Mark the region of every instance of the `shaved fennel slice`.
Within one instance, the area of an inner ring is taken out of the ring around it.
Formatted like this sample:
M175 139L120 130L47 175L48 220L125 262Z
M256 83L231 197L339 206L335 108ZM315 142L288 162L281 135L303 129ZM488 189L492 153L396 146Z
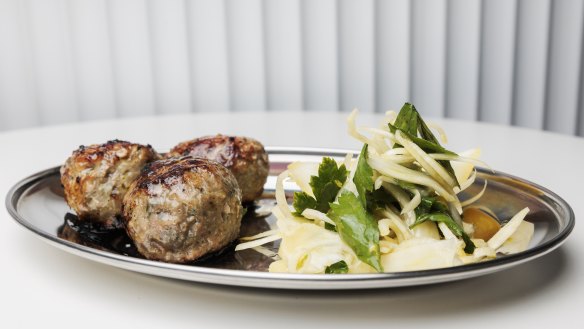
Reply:
M374 189L377 190L380 188L381 188L383 181L383 177L385 176L379 176L374 182Z
M451 188L457 185L453 178L449 175L445 168L432 158L417 145L408 138L400 131L398 130L395 135L397 140L416 160L433 178L446 187L450 187Z
M394 148L389 150L385 152L380 155L382 158L395 163L402 164L409 164L414 162L415 158L408 153L403 147L398 147L400 148Z
M343 161L343 164L347 169L352 167L352 163L354 155L353 153L347 153Z
M394 123L396 118L397 118L397 114L394 110L390 110L385 112L385 120L382 122L386 124L383 126L387 126L387 123Z
M474 169L471 175L465 182L461 183L460 182L460 187L455 187L454 190L457 194L465 190L473 184L476 179L477 173Z
M511 220L498 231L487 243L492 249L496 250L507 240L513 235L522 222L529 211L529 207L526 207L513 216Z
M286 262L280 258L280 259L273 262L269 265L269 267L268 271L272 273L288 273L288 268Z
M368 144L373 149L379 152L383 152L389 149L392 145L391 139L384 132L382 136L378 133L384 131L379 129L366 127L363 129L368 130L373 129L374 135L370 138L365 135L361 134L358 130L356 126L356 118L358 114L358 109L355 108L350 114L347 120L347 130L350 136L351 136L365 144ZM388 139L389 143L385 140Z
M389 223L388 223L391 230L395 233L398 240L400 244L409 239L413 238L413 235L410 230L403 222L399 217L391 217L393 218L389 218Z
M487 259L491 259L496 257L496 252L491 248L487 246L482 246L484 247L476 247L472 255L459 255L458 259L459 258L463 264L469 264L478 262Z
M428 153L429 157L435 160L443 160L450 161L458 181L461 185L468 177L465 175L470 175L475 167L476 166L482 166L492 171L494 171L489 165L479 159L446 154L438 153ZM403 148L394 148L382 154L384 158L398 162L405 163L412 162L416 159L404 151L398 152L393 152L396 150L403 150Z
M283 184L284 180L289 177L289 170L284 171L277 177L275 189L275 195L277 204L283 215L292 217L292 213L286 199L285 192Z
M393 139L394 137L394 135L390 132L388 130L384 130L379 128L367 127L358 127L362 130L368 131L368 132L379 135L386 138Z
M477 158L466 157L454 155L439 153L429 153L428 155L432 158L436 160L447 160L452 162L468 164L473 166L470 166L471 170L476 165L485 167L490 170L494 171L488 164L482 161Z
M482 197L482 196L486 190L488 184L486 179L482 190L477 194L469 199L462 202L461 201L461 206L465 207L475 202Z
M284 216L279 208L275 207L273 211L273 215L277 218L276 224L280 232L279 233L283 238L292 232L299 226L302 224L308 224L315 225L313 221L305 219L306 218L300 217Z
M368 265L361 262L354 253L350 247L345 244L337 233L328 230L303 217L297 217L290 215L285 215L280 207L274 207L273 212L277 219L277 225L280 231L279 234L282 238L278 252L280 259L272 263L269 268L270 272L305 273L324 273L326 267L336 262L343 260L349 265L349 272L360 273L367 273L376 271Z
M458 239L452 232L445 223L439 221L438 226L441 232L444 237L444 239L451 240L457 240L458 242Z
M409 155L398 155L396 154L390 155L383 153L382 157L387 160L398 164L409 164L414 162L415 161L414 157L413 157Z
M382 187L382 185L384 182L392 184L396 184L398 182L394 179L386 176L380 175L379 178L378 176L374 182L374 189L377 190Z
M369 139L365 136L359 133L356 127L356 116L358 115L359 111L356 107L350 114L347 119L347 127L349 135L362 142L366 144L370 143L369 142Z
M474 257L476 261L480 260L484 258L495 258L496 256L496 252L491 248L487 246L484 247L476 248L472 256Z
M454 234L447 225L443 222L438 222L437 225L444 238L444 240L450 240L455 242L457 247L457 253L459 257L463 257L463 256L467 255L465 251L464 250L465 243Z
M350 165L345 168L350 171L345 182L337 194L335 198L334 202L338 202L338 198L340 194L344 191L349 191L354 194L357 195L359 194L353 180L357 168L358 160L356 159L352 159L349 163Z
M387 130L377 128L367 127L360 127L361 130L367 131L373 134L368 143L371 146L378 152L385 152L392 147L394 138L392 134Z
M448 202L448 209L451 216L456 222L458 225L462 225L462 216L461 218L462 211L462 207L460 203L461 202L455 203Z
M387 208L380 211L381 215L387 218L382 219L383 223L380 225L384 225L379 228L385 230L385 225L387 225L391 231L395 232L398 242L400 243L413 237L412 231L404 223L400 216L393 210Z
M453 191L448 191L437 182L433 178L426 174L415 170L410 169L400 165L385 161L380 157L370 153L368 160L369 165L383 175L420 185L427 186L435 190L437 194L443 197L446 201L453 202L458 201L458 200Z
M252 248L263 245L267 243L275 241L281 239L281 238L280 234L275 234L273 235L264 237L264 238L259 239L252 241L242 243L238 244L235 248L235 251L238 251Z
M433 222L431 221L427 221L417 225L413 228L411 229L415 238L429 238L437 240L441 239L437 225Z
M451 165L455 173L456 178L460 184L467 180L471 173L474 168L473 164L466 162L462 162L456 161L452 159L445 159L447 160L451 160ZM468 158L477 160L480 156L481 152L482 151L478 148L473 149L458 153L458 156L464 158Z
M286 233L283 237L278 254L284 264L275 265L274 270L270 265L270 271L281 270L285 267L285 272L294 273L324 273L327 266L342 260L346 262L350 271L356 267L363 272L370 272L374 269L367 270L359 267L360 263L352 250L343 242L338 234L311 223L305 223L297 226L292 230Z
M398 148L393 148L383 153L383 155L406 155L408 154L407 150L406 150L402 147L396 147Z
M302 212L302 216L308 219L317 220L319 220L334 226L336 226L335 222L330 219L327 215L317 210L311 209L306 209Z
M416 219L415 213L414 213L413 209L405 211L411 201L408 194L399 187L395 185L387 183L382 184L383 188L391 194L398 202L402 208L401 215L404 215L406 218L406 223L408 226L413 224Z
M304 162L298 161L292 163L288 165L287 169L288 169L289 176L300 188L304 192L313 197L315 196L310 185L310 176L317 176L318 174L319 163L309 162Z
M382 240L379 242L380 246L380 252L384 254L386 254L392 252L398 245L397 243L386 240Z
M443 128L439 125L433 122L426 122L426 125L430 128L435 130L439 134L440 140L443 144L448 144L448 139L446 134Z
M505 254L509 254L518 253L526 250L533 236L534 232L534 224L523 220L517 229L497 250L497 252Z
M278 257L277 253L265 247L261 246L258 246L251 249L262 254L270 258L278 258Z
M409 203L405 205L402 210L402 214L412 212L418 207L421 202L421 195L418 189L413 189L414 196L410 201Z
M380 234L380 236L388 236L390 233L391 232L390 227L391 220L387 218L384 218L378 221L378 227Z
M453 266L457 253L458 246L455 240L439 240L419 238L415 238L398 244L391 253L386 254L382 254L381 259L385 272L393 272L410 271L449 267Z

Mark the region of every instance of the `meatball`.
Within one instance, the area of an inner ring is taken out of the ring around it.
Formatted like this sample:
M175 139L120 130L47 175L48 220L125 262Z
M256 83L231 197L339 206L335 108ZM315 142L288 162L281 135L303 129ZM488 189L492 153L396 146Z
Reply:
M139 252L148 259L177 263L184 263L194 261L205 255L221 250L238 237L243 213L241 202L241 192L234 176L228 169L216 162L205 159L186 156L156 161L146 166L140 175L131 186L123 201L123 217L127 233L134 242Z
M237 181L242 192L242 202L249 202L261 196L269 171L269 165L268 156L262 144L254 139L243 137L233 137L221 135L203 137L181 143L173 148L166 156L169 157L184 156L189 155L195 157L199 157L217 161L231 170Z
M142 168L149 162L159 158L159 156L151 146L130 143L125 141L114 140L100 145L80 146L66 161L60 170L61 174L61 182L63 186L66 202L74 210L81 221L87 221L106 228L115 228L120 226L119 216L121 216L122 200L129 186L139 174Z

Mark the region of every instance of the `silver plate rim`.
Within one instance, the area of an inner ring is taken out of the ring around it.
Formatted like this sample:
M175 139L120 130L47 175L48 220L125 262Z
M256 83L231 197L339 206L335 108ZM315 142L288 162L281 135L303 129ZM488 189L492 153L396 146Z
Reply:
M385 288L413 286L453 281L487 274L506 269L540 257L560 247L573 230L575 223L575 216L573 210L565 200L550 190L530 181L502 172L497 172L493 175L509 178L534 187L544 192L546 196L554 200L567 214L563 226L556 236L545 242L521 253L502 257L485 262L454 267L408 272L369 274L349 274L341 275L276 273L210 268L192 265L171 264L125 256L77 244L47 233L32 224L18 212L18 200L32 186L43 179L59 172L59 165L36 173L21 180L10 189L5 198L6 209L16 223L51 245L75 255L101 263L128 270L163 277L196 282L245 287L305 290L339 290ZM348 153L358 154L358 151L337 149L296 147L265 147L269 155L302 155L343 157ZM482 173L488 170L478 168Z

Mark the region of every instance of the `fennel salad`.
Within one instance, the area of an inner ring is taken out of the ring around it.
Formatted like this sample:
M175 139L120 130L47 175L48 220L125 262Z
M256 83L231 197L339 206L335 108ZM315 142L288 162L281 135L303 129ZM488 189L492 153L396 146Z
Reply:
M388 111L378 127L356 127L358 111L354 109L347 119L348 133L364 144L359 155L348 154L342 162L326 157L319 163L305 162L293 162L277 177L275 194L277 204L272 211L277 219L277 228L254 236L241 238L236 250L252 249L274 258L269 268L270 272L325 274L396 272L441 268L479 262L495 258L499 254L517 253L526 250L534 232L534 224L524 220L530 209L524 207L503 225L492 211L472 205L485 193L487 180L479 193L465 200L459 200L459 194L473 184L477 176L475 165L487 166L479 160L480 149L473 149L458 153L450 151L442 145L447 143L446 133L438 126L425 122L412 104L406 103L398 113ZM293 182L302 190L294 193L292 206L287 202L283 182L288 180ZM261 245L281 239L277 256Z

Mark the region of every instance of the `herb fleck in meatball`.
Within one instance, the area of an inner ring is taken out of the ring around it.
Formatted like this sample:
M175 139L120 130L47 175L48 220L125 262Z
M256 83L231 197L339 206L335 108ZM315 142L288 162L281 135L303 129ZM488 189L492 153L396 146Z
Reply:
M269 163L268 156L262 144L254 139L243 137L233 137L221 135L203 137L181 143L173 148L167 155L167 157L187 156L188 155L216 161L231 170L237 181L242 192L242 202L249 202L261 196L269 171Z
M216 162L205 159L186 156L156 161L146 166L140 175L130 188L124 199L123 216L127 233L134 242L139 252L149 259L177 263L184 263L194 261L205 255L221 250L238 237L242 218L241 192L234 176L228 169Z
M88 221L107 228L119 227L118 218L121 214L122 200L129 186L139 174L143 167L149 162L160 157L151 147L117 140L113 140L101 145L82 146L69 157L61 168L61 182L64 188L65 198L68 204L76 213L81 221Z

